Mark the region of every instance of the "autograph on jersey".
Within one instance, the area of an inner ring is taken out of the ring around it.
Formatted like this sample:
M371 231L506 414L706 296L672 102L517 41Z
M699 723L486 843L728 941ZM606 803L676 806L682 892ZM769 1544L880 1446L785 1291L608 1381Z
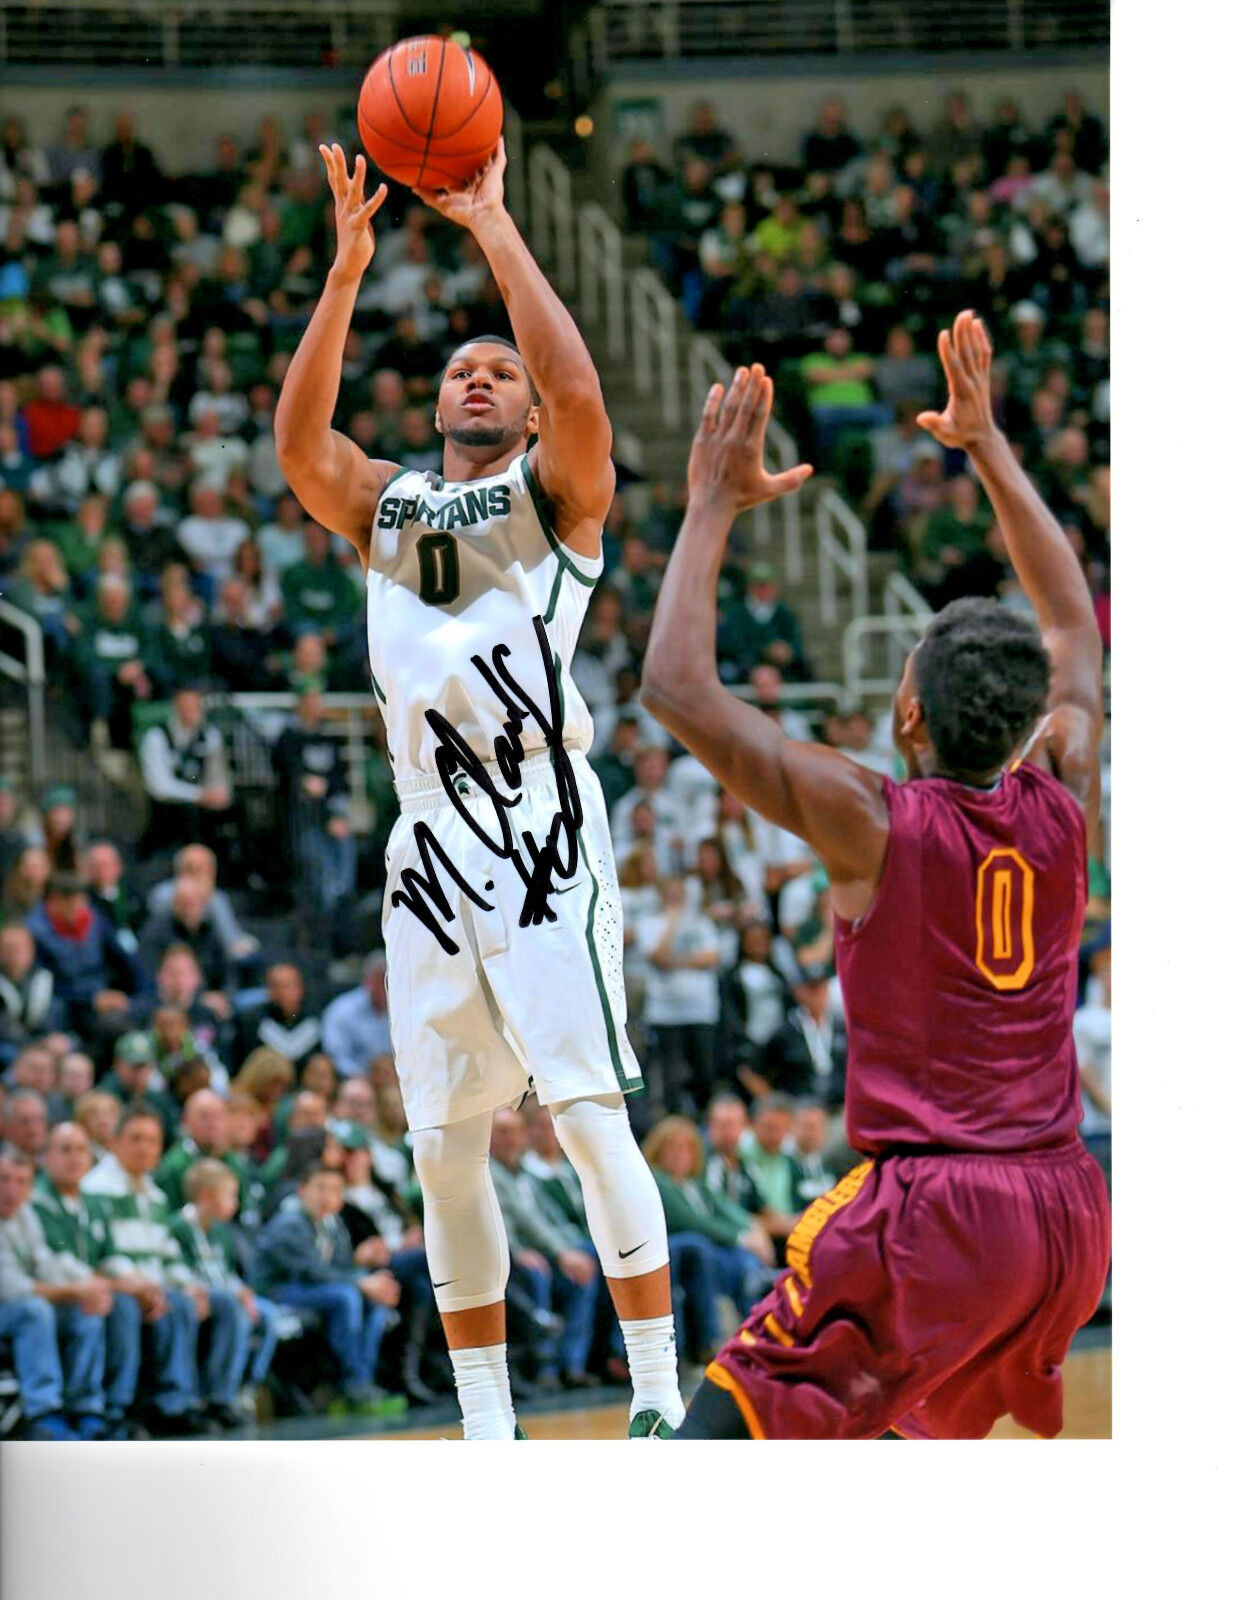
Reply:
M495 762L510 793L500 793L482 762L447 719L431 708L424 715L439 742L436 769L457 813L495 857L511 861L526 887L519 926L558 920L549 903L554 876L567 881L575 876L579 859L578 834L582 824L582 809L574 773L563 743L563 707L560 687L542 616L532 618L545 670L549 709L546 713L507 670L508 646L496 644L488 662L478 654L470 659L505 708L504 732L495 739ZM406 867L399 875L404 888L394 891L391 904L408 908L433 933L445 953L456 954L459 947L442 925L455 919L437 867L441 867L476 906L485 911L493 907L462 875L424 820L417 821L412 832L421 856L421 871ZM544 844L538 845L530 830L516 831L510 814L522 799L521 766L526 757L521 736L528 721L543 733L555 773L559 806ZM497 825L497 837L465 804L453 780L457 774L491 801Z

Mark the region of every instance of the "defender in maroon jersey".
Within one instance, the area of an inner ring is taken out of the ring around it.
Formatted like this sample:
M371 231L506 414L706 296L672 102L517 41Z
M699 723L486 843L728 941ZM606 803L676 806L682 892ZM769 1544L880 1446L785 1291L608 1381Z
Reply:
M894 701L894 732L909 778L898 786L828 748L787 740L772 721L722 688L715 667L715 593L729 529L737 512L800 487L810 469L769 476L762 462L773 385L757 365L709 394L689 465L689 506L658 600L643 676L644 703L731 792L814 847L829 874L836 920L836 955L850 1035L846 1109L849 1143L869 1157L805 1212L787 1242L787 1269L710 1366L678 1437L983 1437L1002 1413L1047 1437L1062 1427L1061 1365L1073 1336L1099 1303L1109 1259L1110 1220L1103 1176L1077 1136L1082 1111L1072 1029L1087 877L1087 828L1098 806L1097 746L1103 725L1102 646L1080 564L992 419L989 341L984 325L968 310L938 340L950 392L947 409L918 419L943 445L965 449L994 506L1014 567L1033 604L1039 627L992 601L957 601L936 617L908 661Z

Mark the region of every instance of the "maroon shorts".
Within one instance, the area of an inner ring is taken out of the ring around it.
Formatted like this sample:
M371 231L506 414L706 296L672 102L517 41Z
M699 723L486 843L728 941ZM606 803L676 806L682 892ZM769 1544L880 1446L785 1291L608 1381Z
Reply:
M709 1367L706 1376L733 1395L754 1438L873 1438L893 1428L910 1438L980 1438L1006 1413L1037 1434L1054 1437L1062 1427L1061 1365L1076 1330L1092 1316L1103 1290L1110 1256L1110 1214L1102 1170L1080 1144L1012 1157L957 1153L889 1154L861 1164L806 1210L787 1241L788 1268Z

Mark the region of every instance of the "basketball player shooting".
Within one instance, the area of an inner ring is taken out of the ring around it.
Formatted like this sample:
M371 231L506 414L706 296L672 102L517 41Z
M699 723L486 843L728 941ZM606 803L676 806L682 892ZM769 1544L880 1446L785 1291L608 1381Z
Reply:
M829 875L836 921L836 959L848 1020L847 1139L868 1158L805 1212L788 1239L787 1269L709 1366L677 1438L983 1437L1003 1413L1045 1437L1062 1429L1061 1365L1075 1332L1097 1307L1109 1262L1110 1219L1103 1176L1077 1135L1082 1112L1072 1026L1087 883L1087 816L1097 800L1097 747L1104 721L1100 638L1080 564L992 419L989 335L970 310L938 339L949 391L946 410L917 419L944 446L965 450L990 499L1039 626L990 600L959 600L939 613L908 660L893 703L894 735L908 778L899 785L827 748L786 739L772 720L725 691L715 669L716 586L730 528L737 513L799 487L808 469L770 477L762 461L773 386L758 365L710 392L689 461L689 505L659 596L643 674L643 701L733 794L812 845Z
M664 1438L682 1421L664 1215L656 1185L632 1135L623 1096L643 1085L625 1029L620 899L601 788L586 760L593 722L568 670L588 601L601 572L601 528L613 495L612 435L597 375L578 329L540 271L503 204L503 148L462 192L416 190L424 202L474 235L499 283L516 339L474 338L450 356L439 389L434 425L444 437L444 476L371 459L332 426L349 323L374 246L372 223L387 186L365 198L363 156L349 175L341 149L321 147L335 204L337 251L321 298L287 373L274 421L281 466L306 512L356 546L366 572L370 662L402 811L389 839L383 921L393 1046L425 1209L425 1246L468 1439L518 1437L507 1367L504 1296L509 1269L508 1243L488 1164L492 1115L535 1089L582 1184L589 1229L621 1323L633 1382L629 1436ZM578 1283L596 1268L587 1252L565 1251L556 1268Z

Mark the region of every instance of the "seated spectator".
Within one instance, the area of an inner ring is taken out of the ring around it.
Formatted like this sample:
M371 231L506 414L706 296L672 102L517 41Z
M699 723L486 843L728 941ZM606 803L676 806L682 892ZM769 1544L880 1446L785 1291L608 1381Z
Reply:
M36 620L43 630L48 666L58 671L72 661L77 637L82 625L73 608L72 584L60 552L51 539L33 539L27 545L20 558L17 576L8 593L9 601Z
M737 937L733 930L735 922L744 908L750 905L744 886L730 864L724 843L720 837L713 835L702 839L697 843L693 870L687 879L688 904L705 915L716 927L723 966L730 963L737 953Z
M161 613L153 632L149 637L150 671L157 693L164 697L172 695L180 684L200 682L210 671L210 641L203 605L190 588L187 568L181 563L170 563L160 574Z
M259 1170L258 1181L262 1191L262 1214L267 1217L273 1215L287 1198L293 1195L305 1168L312 1164L336 1166L342 1171L342 1154L333 1136L328 1134L329 1109L327 1100L316 1091L302 1090L293 1096L286 1121L272 1148L269 1138L265 1141L266 1158ZM263 1130L269 1135L273 1121L264 1102L247 1091L241 1091L246 1123L251 1121L254 1127L246 1132L246 1150L256 1159L263 1147ZM323 1154L329 1143L338 1153L338 1159L326 1159Z
M180 1122L181 1110L167 1089L163 1075L156 1069L154 1045L150 1033L143 1031L132 1031L122 1035L116 1042L111 1070L100 1080L99 1089L116 1100L123 1111L133 1104L140 1104L158 1114L165 1142L170 1142Z
M184 876L175 880L171 900L166 910L153 914L147 923L140 942L141 957L148 970L157 970L168 950L174 946L184 946L193 952L208 991L199 998L223 1017L231 1013L225 993L233 987L234 969L225 941L211 914L209 886L199 877Z
M146 630L133 604L131 589L124 578L108 573L99 579L95 593L95 607L83 616L77 640L77 668L82 681L92 744L98 750L129 750L132 743L132 709L134 702L154 700L154 684L146 664L151 650Z
M195 578L194 589L208 606L212 604L219 589L232 574L236 550L250 535L249 527L240 517L227 514L221 489L215 482L199 478L190 491L191 514L182 519L176 529L177 540Z
M493 1119L490 1168L510 1247L512 1276L544 1313L557 1309L563 1320L561 1335L543 1337L535 1354L537 1387L545 1389L584 1387L590 1383L586 1369L593 1336L600 1277L597 1259L587 1237L546 1205L536 1179L522 1168L528 1133L522 1117L512 1109L497 1110Z
M710 102L702 100L693 105L688 126L674 141L674 158L684 170L693 162L702 163L706 168L710 179L735 168L741 163L741 155L731 134L718 124L715 109Z
M145 857L176 849L207 836L215 843L233 801L223 737L218 728L207 721L201 685L194 683L179 686L173 696L171 713L166 723L151 725L143 736L140 749L142 777L151 803L151 817L139 848Z
M344 1154L345 1202L341 1216L353 1245L355 1262L366 1267L388 1269L400 1284L399 1319L405 1334L400 1363L401 1380L408 1398L431 1403L436 1397L420 1378L421 1361L434 1318L435 1306L424 1247L423 1230L404 1199L381 1184L375 1174L369 1133L357 1124L337 1123L334 1131Z
M120 943L135 955L139 946L135 932L143 917L143 909L126 879L126 864L113 840L100 839L93 842L85 853L85 875L89 884L89 899L92 906L114 923Z
M34 1091L40 1096L50 1121L59 1121L70 1114L71 1106L57 1087L58 1057L53 1048L54 1035L23 1048L15 1058L6 1075L5 1082L10 1089L28 1089ZM62 1045L67 1049L67 1038Z
M696 1324L688 1349L714 1349L718 1342L716 1299L719 1294L730 1300L741 1319L772 1281L773 1249L770 1238L753 1215L701 1182L703 1147L696 1125L687 1118L672 1116L661 1120L646 1137L642 1148L660 1192L670 1239L685 1236L705 1240L703 1281L693 1298Z
M78 806L76 791L69 784L52 784L44 793L40 806L40 818L42 839L55 869L71 872L77 870L80 852Z
M360 985L338 996L327 1006L322 1019L322 1044L342 1077L349 1077L366 1074L375 1058L391 1054L392 1049L386 990L386 961L384 951L375 951L365 958Z
M783 1149L791 1134L793 1103L789 1096L773 1093L756 1100L752 1108L750 1131L743 1148L743 1161L752 1177L760 1197L759 1219L775 1243L779 1262L784 1264L785 1242L797 1219L796 1192L796 1173L792 1159Z
M111 921L88 904L86 880L76 874L58 873L52 876L44 903L27 918L27 925L34 939L39 961L51 971L56 995L65 1004L72 1030L91 1041L116 1036L149 1000L150 979L143 968L122 943Z
M828 1113L823 1103L817 1099L805 1098L797 1102L794 1109L791 1136L785 1148L794 1166L794 1202L791 1209L800 1214L816 1199L834 1187L840 1174L832 1164L831 1150L836 1148L837 1141L830 1128Z
M3 885L3 910L9 915L24 917L40 908L46 896L52 872L51 857L42 844L22 846L15 856Z
M810 676L798 622L790 608L780 597L780 587L775 569L769 563L757 562L749 566L747 596L726 606L722 614L718 637L718 651L723 677L729 682L748 682L754 667L763 661L772 662L786 679L805 682Z
M12 779L0 773L0 887L4 884L13 865L27 840L19 820L19 802Z
M639 745L639 722L634 715L626 715L616 721L612 734L598 755L592 755L591 759L604 795L607 813L612 817L618 802L636 786L635 758Z
M86 1135L90 1149L92 1166L110 1151L117 1131L122 1108L120 1100L114 1095L100 1088L86 1093L77 1101L74 1120Z
M720 198L714 186L712 170L708 162L692 157L687 159L679 176L660 191L655 220L650 232L650 248L653 261L677 290L686 292L697 310L701 289L698 250L699 237L714 223L720 209Z
M257 531L257 541L264 565L272 570L280 577L305 556L304 534L305 524L304 512L293 495L284 492L277 500L273 520L266 522Z
M673 181L673 174L660 160L652 143L645 138L635 138L631 142L621 176L621 191L628 224L635 232L644 232L656 221L662 191Z
M287 626L294 635L307 631L320 634L329 647L340 643L354 628L360 607L358 591L334 555L330 535L318 524L309 521L304 528L304 557L284 570L281 580L284 614Z
M705 1189L756 1216L761 1206L761 1198L752 1176L742 1157L743 1144L749 1129L747 1110L742 1100L732 1092L724 1091L713 1097L706 1110L705 1123L707 1145L701 1159L700 1172Z
M817 1093L831 1106L839 1106L843 1098L846 1050L846 1038L839 983L828 978L825 965L804 963L793 987L794 1004L755 1060L745 1069L744 1088L758 1097L774 1093L798 1096Z
M830 463L836 439L846 430L865 430L888 424L893 418L888 406L877 402L872 384L876 369L871 357L854 352L854 340L848 327L833 327L824 340L824 352L805 357L802 364L803 377L807 387L807 403L814 423L818 458L826 466Z
M71 1123L61 1123L51 1133L42 1173L37 1178L32 1198L48 1249L53 1253L66 1281L99 1282L110 1292L111 1308L106 1314L104 1387L107 1439L133 1438L139 1425L133 1411L142 1365L142 1322L152 1325L171 1316L165 1297L154 1282L132 1271L128 1262L117 1253L107 1216L106 1200L81 1194L80 1184L92 1165L92 1149L84 1129ZM157 1394L174 1393L186 1378L161 1357L176 1353L170 1324L151 1337L152 1386Z
M191 947L175 943L167 948L155 976L156 986L155 1009L151 1021L157 1040L157 1057L162 1071L176 1072L197 1055L206 1060L212 1077L221 1088L227 1076L223 1064L228 1052L228 1031L231 1006L228 996L207 989L201 968ZM166 1033L155 1025L160 1011L165 1011Z
M642 1017L647 1033L646 1075L650 1094L650 1115L694 1110L705 1104L715 1085L720 995L717 981L722 952L716 926L704 912L689 908L685 882L674 876L662 882L660 909L640 919L635 929L637 948L647 963L646 988Z
M237 919L228 893L218 887L217 857L209 847L201 844L190 844L178 851L172 861L173 877L163 880L150 891L147 904L152 916L164 913L171 909L177 881L188 878L199 882L207 892L207 915L223 941L229 961L242 962L258 951L258 939L244 931Z
M248 587L242 578L234 576L222 584L210 632L210 653L213 677L229 692L260 692L274 687L276 660L272 638L252 624Z
M266 994L264 1000L237 1013L234 1040L234 1061L237 1066L261 1045L277 1051L299 1074L307 1061L321 1051L322 1027L320 1018L305 1009L305 984L302 972L294 963L282 962L266 968Z
M231 1172L238 1185L238 1202L243 1204L245 1187L256 1178L256 1170L250 1161L232 1150L226 1101L210 1088L201 1088L189 1096L185 1103L176 1141L168 1150L155 1174L155 1181L164 1193L173 1211L177 1211L186 1203L185 1175L195 1163L207 1159L220 1162Z
M275 1141L274 1114L280 1101L293 1087L295 1076L291 1063L274 1050L264 1046L255 1050L245 1059L235 1080L236 1089L252 1099L258 1105L261 1127L253 1148L256 1158L262 1161L269 1154ZM321 1122L325 1122L325 1110L323 1106Z
M861 154L862 147L848 125L845 105L838 97L831 97L822 102L815 127L805 137L803 143L803 166L808 172L820 171L832 174L839 173Z
M38 962L35 941L29 929L18 921L0 926L0 1069L9 1067L20 1051L45 1033L62 1031L67 1025L67 1007L55 994L54 978L50 969Z
M989 553L986 536L992 519L975 482L967 472L948 480L945 505L928 516L923 531L915 577L916 584L937 610L954 600L968 595L994 594L1002 572Z
M378 1129L376 1082L379 1062L389 1063L393 1081L393 1060L388 1056L377 1058L371 1067L372 1078L358 1075L344 1080L340 1085L331 1106L332 1118L363 1129L367 1136L374 1169L379 1180L395 1191L403 1192L411 1178L410 1164L401 1137L397 1146L388 1145L381 1138Z
M351 907L356 895L357 845L350 822L350 797L346 752L342 741L326 728L321 694L309 691L298 696L296 723L283 728L271 758L280 782L287 851L297 868L298 901L302 916L335 958L346 952L351 924Z
M44 1097L35 1089L18 1087L6 1093L3 1106L3 1135L5 1141L36 1163L41 1159L47 1144L49 1129L48 1109Z
M721 978L721 1008L723 1033L726 1044L724 1067L727 1077L741 1084L748 1094L755 1094L750 1081L766 1046L785 1020L789 999L787 983L773 961L773 938L771 926L762 920L752 920L740 928L737 963Z
M271 1302L259 1299L240 1273L233 1220L239 1205L239 1186L235 1173L220 1159L197 1159L183 1174L185 1201L170 1226L189 1270L205 1288L209 1301L209 1347L201 1367L201 1385L207 1418L227 1431L243 1426L251 1420L249 1410L238 1401L242 1384L260 1385L268 1374L277 1343L277 1309Z
M939 385L938 367L930 356L916 352L912 335L904 325L898 324L889 330L884 355L876 359L874 380L875 390L880 402L893 410L895 415L900 404L913 405L916 413L928 407L936 397Z
M399 1283L386 1268L367 1272L353 1264L353 1243L339 1216L344 1203L345 1183L342 1172L318 1165L310 1168L301 1178L295 1201L284 1205L263 1228L256 1243L255 1288L277 1304L318 1312L324 1320L326 1338L339 1370L341 1394L350 1409L367 1410L383 1398L374 1381L380 1347L388 1325L387 1312L399 1303Z
M36 1171L32 1158L8 1144L0 1148L0 1345L8 1344L18 1380L27 1438L38 1440L97 1439L107 1436L104 1393L105 1317L111 1309L111 1290L88 1266L49 1248L37 1210L29 1203Z
M209 1432L210 1426L200 1409L197 1372L198 1324L211 1313L206 1289L194 1278L171 1231L171 1211L151 1175L159 1163L164 1142L159 1114L139 1100L122 1112L113 1148L81 1181L81 1195L102 1197L119 1268L157 1286L167 1313L153 1324L156 1368L163 1381L142 1417L143 1426L155 1437Z
M638 806L645 804L651 808L659 847L673 854L681 849L687 826L686 812L680 800L667 788L668 757L664 748L642 745L635 751L633 759L635 783L614 807L610 821L616 856L624 857L635 841L634 814Z

